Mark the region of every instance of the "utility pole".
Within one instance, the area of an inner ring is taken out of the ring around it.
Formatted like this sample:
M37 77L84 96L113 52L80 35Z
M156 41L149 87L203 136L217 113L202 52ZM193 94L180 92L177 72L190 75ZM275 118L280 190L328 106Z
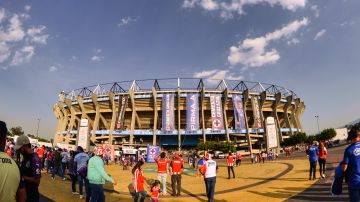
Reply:
M319 115L315 115L315 117L317 120L318 134L320 134L319 123Z
M38 142L38 135L40 122L41 119L40 118L36 119L38 120L37 127L36 135L37 139Z

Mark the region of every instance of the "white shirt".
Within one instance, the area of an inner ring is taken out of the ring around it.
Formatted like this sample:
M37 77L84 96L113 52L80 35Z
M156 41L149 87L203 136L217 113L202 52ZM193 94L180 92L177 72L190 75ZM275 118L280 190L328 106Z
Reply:
M205 178L216 177L216 169L217 165L216 161L212 160L208 160L204 162L204 166L206 167L205 174Z

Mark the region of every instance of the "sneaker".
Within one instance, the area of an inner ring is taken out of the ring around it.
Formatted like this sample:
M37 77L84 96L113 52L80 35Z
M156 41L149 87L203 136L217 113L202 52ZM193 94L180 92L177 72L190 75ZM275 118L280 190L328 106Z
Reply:
M74 195L80 194L77 192L72 192L73 196Z
M326 177L324 173L322 176L324 179Z
M67 179L65 177L61 180L65 181Z
M80 199L83 199L83 195L80 195Z
M55 180L55 177L51 177L52 180Z

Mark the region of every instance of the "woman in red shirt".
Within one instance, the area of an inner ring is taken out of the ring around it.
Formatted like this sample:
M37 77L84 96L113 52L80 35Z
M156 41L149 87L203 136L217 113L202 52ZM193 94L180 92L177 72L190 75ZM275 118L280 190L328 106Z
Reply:
M327 155L327 150L323 142L320 142L320 144L318 152L318 160L320 168L319 169L320 173L320 177L323 178L325 178L325 167Z
M150 191L151 191L151 201L154 202L159 202L159 193L161 192L160 185L160 181L156 180L155 180Z
M140 202L144 202L146 196L146 192L144 189L144 183L146 184L149 189L150 187L145 180L144 173L143 175L142 168L145 162L141 161L138 161L132 170L133 178L133 184L135 193L134 196L134 202L137 202L139 198L139 195L141 195L140 200Z

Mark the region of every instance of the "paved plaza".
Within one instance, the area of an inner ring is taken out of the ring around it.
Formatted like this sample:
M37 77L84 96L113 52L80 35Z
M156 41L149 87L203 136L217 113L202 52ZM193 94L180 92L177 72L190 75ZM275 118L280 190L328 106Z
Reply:
M340 201L347 200L347 192L340 198L335 198L331 196L329 191L331 183L332 168L341 160L343 151L345 147L343 146L329 150L327 178L314 181L308 181L308 161L304 152L294 153L292 157L288 158L283 157L275 161L256 164L250 164L247 159L240 167L235 167L236 179L227 179L227 169L223 160L218 161L220 166L217 179L215 197L216 201L287 201ZM110 165L105 168L119 183L114 187L108 182L105 187L106 191L106 201L132 201L131 193L133 189L131 183L131 170L123 171L121 166L115 165ZM182 196L174 198L168 195L161 197L160 201L188 201L206 201L204 183L202 178L196 176L196 170L186 169L182 179ZM71 194L71 185L69 180L61 182L60 178L56 178L55 181L51 180L50 175L44 173L40 187L40 191L43 196L43 200L66 201L84 201L77 198L80 196ZM144 173L149 182L156 178L156 169L154 164L148 163L144 169ZM168 175L167 184L168 193L171 194L170 178Z

